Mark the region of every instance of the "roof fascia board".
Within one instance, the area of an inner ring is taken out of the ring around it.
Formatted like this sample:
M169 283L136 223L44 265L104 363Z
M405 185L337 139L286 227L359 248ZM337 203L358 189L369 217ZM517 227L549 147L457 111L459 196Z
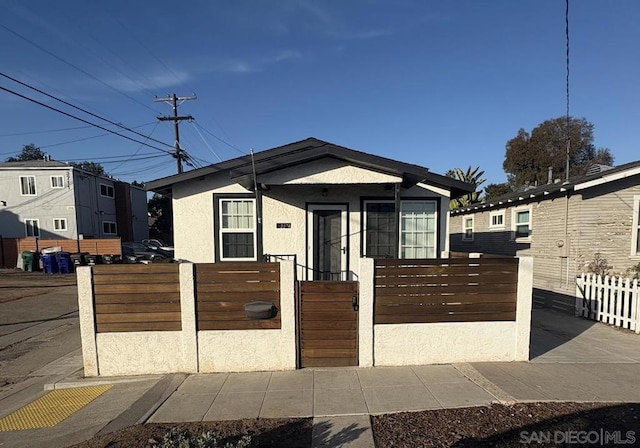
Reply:
M589 188L628 177L640 174L640 167L635 167L627 170L622 171L615 173L609 174L605 174L598 178L589 181L576 184L574 188L576 190L581 190Z

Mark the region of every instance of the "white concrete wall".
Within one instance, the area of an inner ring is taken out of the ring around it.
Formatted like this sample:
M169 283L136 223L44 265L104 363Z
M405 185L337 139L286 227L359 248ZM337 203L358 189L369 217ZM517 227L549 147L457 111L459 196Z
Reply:
M203 373L214 372L251 371L270 370L292 370L296 368L295 292L294 287L294 266L292 261L282 261L280 265L281 281L280 313L281 329L255 330L215 330L199 331L197 335L199 371Z
M377 366L391 366L437 364L460 362L515 361L527 361L529 357L529 345L532 298L532 283L533 263L531 257L521 257L519 264L516 320L509 322L465 322L414 324L381 324L373 326L373 364ZM363 307L361 302L361 313L368 313L367 307ZM363 291L363 283L361 283L361 298L366 295ZM360 319L368 321L368 316Z

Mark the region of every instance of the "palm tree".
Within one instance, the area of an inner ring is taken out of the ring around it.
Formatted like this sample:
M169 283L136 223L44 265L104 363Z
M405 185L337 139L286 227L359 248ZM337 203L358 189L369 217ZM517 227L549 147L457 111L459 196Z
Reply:
M479 202L481 193L477 188L487 180L481 177L484 175L484 171L480 171L479 167L473 169L470 165L465 172L459 168L455 168L452 170L447 171L446 176L453 178L457 180L471 184L475 186L476 191L467 194L456 199L451 200L450 205L451 210L467 206L474 203Z

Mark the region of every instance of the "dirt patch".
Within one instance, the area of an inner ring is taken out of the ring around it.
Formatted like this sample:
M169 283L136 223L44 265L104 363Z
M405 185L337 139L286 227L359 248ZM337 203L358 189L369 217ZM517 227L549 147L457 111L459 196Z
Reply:
M640 404L575 403L571 402L545 402L541 403L518 403L509 405L495 404L488 406L400 413L372 416L371 421L376 448L464 447L520 447L528 445L537 446L604 446L618 444L637 447L640 436ZM252 437L252 447L307 448L311 446L312 430L312 419L248 419L238 421L137 425L75 445L71 448L115 448L134 447L149 448L162 440L163 435L174 426L198 434L207 431L214 431L223 443L236 441L245 434Z
M286 448L307 448L311 447L312 429L312 418L304 419L249 419L233 421L166 424L152 423L130 427L74 445L70 448L127 448L131 447L142 448L152 447L154 443L158 443L171 428L176 427L190 432L195 435L208 431L212 431L218 436L221 447L228 442L234 442L246 435L251 436L251 447Z
M636 446L640 439L640 404L621 404L554 402L539 403L520 403L509 405L496 404L489 406L380 415L371 417L374 438L377 447L521 447L526 445L541 446L571 445L580 446L604 446L625 443L629 446Z

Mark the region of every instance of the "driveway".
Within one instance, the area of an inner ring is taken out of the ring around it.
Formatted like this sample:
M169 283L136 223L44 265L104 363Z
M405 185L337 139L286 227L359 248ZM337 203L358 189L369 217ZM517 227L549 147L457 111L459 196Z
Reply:
M532 313L532 322L530 346L530 361L536 363L640 363L640 335L630 331L620 329L601 323L546 309L534 309Z

